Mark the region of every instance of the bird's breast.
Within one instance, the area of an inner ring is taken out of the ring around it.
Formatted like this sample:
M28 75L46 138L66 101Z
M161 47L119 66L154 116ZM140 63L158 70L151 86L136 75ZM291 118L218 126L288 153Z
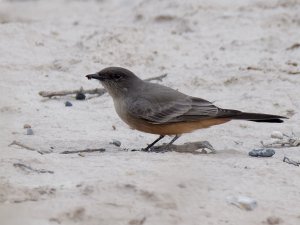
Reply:
M126 122L125 119L127 118L125 118L127 113L126 112L126 107L124 103L124 102L118 99L114 99L114 104L115 110L120 118Z

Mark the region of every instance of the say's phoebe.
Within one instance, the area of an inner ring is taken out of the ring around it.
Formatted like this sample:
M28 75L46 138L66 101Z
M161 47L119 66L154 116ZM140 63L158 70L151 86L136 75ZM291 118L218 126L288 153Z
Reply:
M242 112L237 110L219 108L208 101L200 98L189 96L168 87L161 85L144 81L139 78L129 70L119 67L108 67L95 74L85 75L89 79L98 79L112 97L116 111L121 119L134 129L144 132L161 135L154 142L150 144L143 150L147 151L166 135L176 135L166 147L167 149L181 134L191 132L195 130L225 123L231 120L245 120L259 122L282 123L286 117L275 115Z

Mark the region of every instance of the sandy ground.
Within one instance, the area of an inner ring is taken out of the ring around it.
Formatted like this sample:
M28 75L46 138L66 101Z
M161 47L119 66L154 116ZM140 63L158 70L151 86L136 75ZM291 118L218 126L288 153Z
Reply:
M300 161L300 147L276 149L276 154L271 158L250 158L247 153L252 149L260 147L260 141L269 139L272 131L277 130L289 134L293 132L299 136L300 86L300 48L295 44L300 42L300 1L252 1L248 0L206 1L150 1L146 0L134 1L127 0L117 1L1 1L0 2L0 114L1 129L0 150L0 223L4 225L21 224L79 224L128 225L221 224L277 224L266 218L271 217L281 224L300 225L300 190L299 167L282 162L284 155ZM84 75L112 65L125 67L133 71L142 78L147 78L165 73L169 74L161 83L186 93L213 101L219 106L247 111L278 114L291 117L283 124L264 124L236 121L183 136L177 143L206 140L216 148L218 154L155 153L127 152L109 144L114 139L121 141L123 148L140 148L154 140L156 136L132 130L117 117L111 99L107 94L84 101L76 101L72 96L47 100L38 95L39 91L67 90L98 87L99 83L86 80ZM226 203L227 196L247 196L257 201L257 207L250 212ZM63 151L104 147L106 152L66 155L58 154ZM53 151L49 154L41 154L16 146L7 146L14 140L41 151ZM37 169L44 169L53 173L41 173L25 170L15 166L19 162ZM31 124L35 135L25 135L24 124ZM64 107L66 99L73 103L73 107Z

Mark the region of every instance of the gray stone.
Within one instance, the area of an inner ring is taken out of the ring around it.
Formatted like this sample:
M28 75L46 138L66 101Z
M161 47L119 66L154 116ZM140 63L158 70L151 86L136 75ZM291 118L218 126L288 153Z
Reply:
M31 128L27 128L26 131L26 135L33 135L34 133L32 129Z
M254 149L249 152L249 156L256 157L271 157L275 154L275 150L271 149Z
M72 103L68 101L66 101L65 104L66 107L71 107L72 105Z
M77 99L75 100L85 100L86 97L84 93L78 92L80 93L77 93L75 98Z

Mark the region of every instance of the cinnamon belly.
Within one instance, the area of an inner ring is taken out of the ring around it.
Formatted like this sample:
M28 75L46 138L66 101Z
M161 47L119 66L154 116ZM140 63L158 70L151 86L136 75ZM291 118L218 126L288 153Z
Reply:
M205 119L197 121L187 122L183 122L164 124L152 124L146 121L139 119L131 118L127 118L125 122L131 127L134 129L148 133L163 135L173 135L187 133L194 131L194 130L206 128L216 125L222 124L227 122L231 120L230 119L224 118L219 118Z

